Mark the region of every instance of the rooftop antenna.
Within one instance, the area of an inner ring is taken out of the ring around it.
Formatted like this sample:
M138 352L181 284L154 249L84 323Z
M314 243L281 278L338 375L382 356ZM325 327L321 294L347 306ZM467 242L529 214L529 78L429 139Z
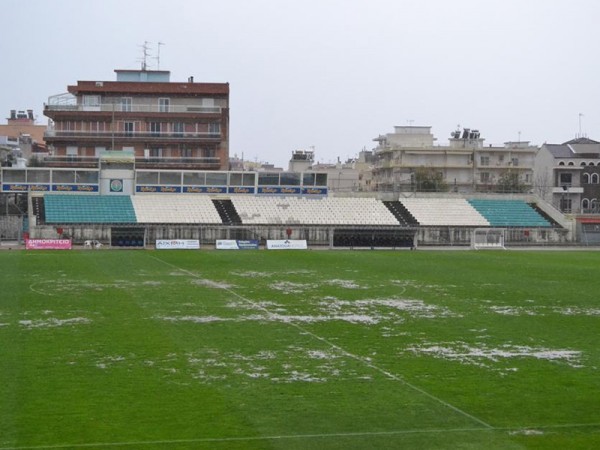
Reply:
M582 132L582 117L585 116L581 113L579 113L579 133L578 137L583 137Z
M157 44L157 57L154 58L157 60L157 70L160 70L160 47L165 45L165 44L159 41Z
M407 122L409 126L413 126L411 125L415 122L414 121L413 119L408 119Z
M138 46L142 48L142 52L143 56L141 60L141 70L146 72L147 68L147 60L149 56L149 45L148 47L149 42L148 41L144 41L144 45Z

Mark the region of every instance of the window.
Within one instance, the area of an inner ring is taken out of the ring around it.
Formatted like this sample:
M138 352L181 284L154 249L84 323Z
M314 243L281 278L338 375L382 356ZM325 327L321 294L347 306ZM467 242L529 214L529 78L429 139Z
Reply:
M517 166L519 165L519 161L518 158L512 158L511 161L512 166Z
M190 158L194 156L194 150L191 148L184 146L180 146L179 148L180 156L186 158Z
M205 173L201 172L184 172L183 175L183 184L186 185L204 185L205 183L205 177L206 177Z
M303 185L306 186L314 186L315 182L315 174L313 173L304 173L303 176Z
M597 173L595 173L591 175L591 181L589 181L593 184L599 184L600 180L600 175Z
M483 166L489 166L489 156L480 156L480 165Z
M150 130L151 136L155 137L159 137L160 135L161 127L161 123L159 122L151 122L150 125Z
M130 97L122 97L121 100L121 111L128 112L130 112L132 109L132 98Z
M50 183L50 170L27 170L27 182L34 183Z
M218 122L213 122L209 123L209 134L220 134L221 130L220 129L220 123Z
M564 166L565 165L564 161L561 161L557 164L560 166Z
M241 186L242 184L242 173L230 173L229 176L229 184L232 186Z
M582 209L583 210L585 211L589 209L589 200L584 198L581 205Z
M53 183L61 184L64 183L74 183L75 181L75 171L69 170L54 170L52 176L53 180Z
M569 198L564 197L566 198L561 198L560 205L560 209L563 213L564 212L570 213L572 208L572 200Z
M279 173L271 173L265 172L267 173L259 173L258 176L258 184L262 186L275 186L279 185Z
M160 177L159 184L168 185L177 185L181 184L181 176L182 176L181 172L160 172Z
M18 170L8 169L10 170L5 170L3 171L4 175L4 182L10 182L14 183L21 182L25 182L26 180L26 171L24 170Z
M159 112L169 112L170 110L170 99L168 98L159 98L158 100L159 108Z
M561 173L559 176L559 182L560 186L571 186L572 182L572 174L570 173Z
M491 179L490 174L489 172L481 172L480 175L480 182L483 183L489 183Z
M504 160L504 155L499 155L498 158L498 160L501 164Z
M227 173L221 173L216 172L212 173L206 173L206 185L211 186L226 186L227 184Z
M158 184L158 172L143 172L137 171L136 174L136 179L137 184Z
M75 161L78 156L79 151L77 146L68 146L66 147L66 151L67 159L70 161Z
M585 184L589 184L590 182L590 174L586 173L583 173L582 176L582 183Z
M84 108L89 107L94 108L98 107L99 108L101 104L100 97L99 95L83 95L83 100L82 98Z
M132 137L134 134L134 122L124 122L124 132L126 137Z
M96 171L77 171L75 175L76 182L79 183L98 183L98 172Z
M184 123L180 122L176 122L172 124L173 132L174 135L180 137L184 135Z
M300 173L290 172L284 172L282 173L281 174L281 185L290 186L298 186L300 185L301 175Z
M316 176L316 180L315 185L318 186L327 186L327 174L325 173L317 173Z
M574 166L574 161L573 163L572 161L568 163L568 166Z

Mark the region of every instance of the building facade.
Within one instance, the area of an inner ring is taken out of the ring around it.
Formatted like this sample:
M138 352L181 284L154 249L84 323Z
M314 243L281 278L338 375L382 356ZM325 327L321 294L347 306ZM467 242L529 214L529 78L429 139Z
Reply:
M564 213L585 214L600 214L600 142L595 141L584 137L580 137L561 144L543 144L537 156L535 164L535 191L538 195Z
M105 151L126 151L134 153L136 168L149 169L227 170L229 153L229 83L195 83L192 76L185 82L170 82L170 71L130 70L116 70L116 81L78 81L76 85L67 86L67 93L51 96L45 106L44 113L51 121L45 135L49 155L41 163L48 166L97 167L100 155Z
M381 135L374 139L378 144L374 151L373 183L378 191L450 191L466 193L479 192L529 192L533 185L533 168L537 147L529 145L529 142L507 142L502 146L484 145L484 140L477 130L464 129L452 132L448 145L436 145L430 126L396 126L393 133Z
M37 125L33 110L29 109L27 110L11 110L6 125L0 125L0 160L3 165L10 164L9 153L14 162L17 158L29 159L33 155L39 152L45 152L44 135L47 127L43 125Z

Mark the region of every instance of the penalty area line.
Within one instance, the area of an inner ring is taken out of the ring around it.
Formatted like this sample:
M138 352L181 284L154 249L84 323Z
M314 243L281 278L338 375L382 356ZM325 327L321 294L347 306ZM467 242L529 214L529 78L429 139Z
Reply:
M353 359L382 374L389 379L396 381L402 384L428 398L435 401L449 409L478 423L488 429L493 429L493 426L478 418L409 382L400 376L386 370L374 364L368 359L352 353L327 339L312 332L306 328L294 322L287 322L287 324L339 351L346 356ZM269 316L276 316L269 309L247 298L230 288L222 287L222 289L265 313ZM200 278L199 276L190 271L177 266L150 254L150 257L162 263L170 266L195 278Z

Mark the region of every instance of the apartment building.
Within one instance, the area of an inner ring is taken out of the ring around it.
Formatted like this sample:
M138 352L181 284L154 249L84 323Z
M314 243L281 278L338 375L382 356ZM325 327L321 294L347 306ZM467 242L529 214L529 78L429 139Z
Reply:
M584 137L579 137L561 144L544 144L540 149L535 162L535 193L553 205L563 213L588 214L600 214L600 142Z
M124 151L134 155L136 169L147 169L227 170L229 153L229 83L196 83L192 76L185 82L170 82L170 71L154 70L115 70L117 81L78 81L76 85L68 85L67 93L50 96L43 112L50 120L45 136L48 152L41 164L48 166L63 167L98 167L100 155L106 151Z
M528 192L532 189L534 160L538 148L530 145L527 141L507 142L502 146L486 145L478 130L465 129L452 132L447 145L437 145L430 126L395 126L394 132L379 136L373 139L378 144L374 151L373 183L378 191L450 191L466 193L479 192Z

